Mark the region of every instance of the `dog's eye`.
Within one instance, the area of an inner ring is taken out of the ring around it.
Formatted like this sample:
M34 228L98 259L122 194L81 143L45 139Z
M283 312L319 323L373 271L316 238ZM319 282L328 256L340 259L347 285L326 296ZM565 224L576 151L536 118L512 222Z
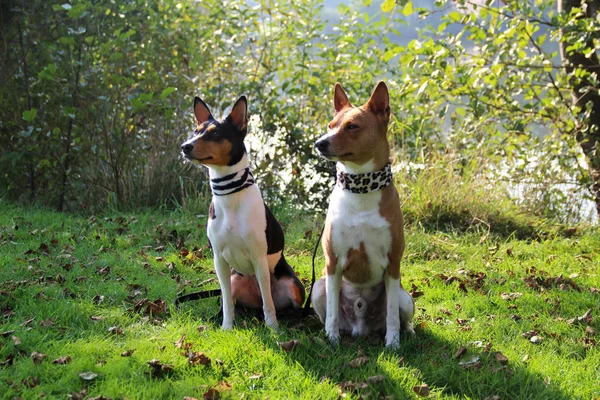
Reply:
M218 134L218 129L217 131L216 129L212 131L211 134L213 136L217 136Z
M353 130L358 128L358 126L354 124L350 124L346 126L346 129L349 130Z

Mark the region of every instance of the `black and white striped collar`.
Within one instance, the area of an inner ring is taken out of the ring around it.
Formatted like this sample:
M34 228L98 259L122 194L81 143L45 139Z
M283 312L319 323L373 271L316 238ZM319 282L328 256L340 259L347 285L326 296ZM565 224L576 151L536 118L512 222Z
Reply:
M254 178L248 166L246 168L237 172L222 177L209 179L212 192L215 196L224 196L236 193L254 184Z

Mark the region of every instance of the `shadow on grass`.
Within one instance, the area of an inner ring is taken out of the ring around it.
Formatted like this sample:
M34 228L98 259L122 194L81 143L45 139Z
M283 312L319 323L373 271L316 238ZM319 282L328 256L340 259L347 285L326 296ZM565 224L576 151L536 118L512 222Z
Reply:
M546 384L543 377L510 362L505 365L496 359L496 353L493 349L486 351L482 348L469 348L468 353L459 360L466 360L467 364L462 367L454 357L459 345L442 338L427 330L417 329L417 334L413 337L403 334L401 348L397 351L391 351L384 348L382 339L376 338L345 338L340 346L335 348L324 342L322 327L315 332L315 321L307 321L306 326L300 326L306 335L303 342L307 342L305 347L290 352L289 357L303 366L309 373L319 377L325 377L333 383L362 395L369 393L380 397L392 395L401 398L414 397L413 387L427 384L432 393L482 399L494 396L502 398L558 399L568 400L570 397L559 389ZM348 365L350 361L361 356L367 357L368 361L361 367L353 368ZM311 330L316 336L310 336ZM310 324L310 331L305 330Z

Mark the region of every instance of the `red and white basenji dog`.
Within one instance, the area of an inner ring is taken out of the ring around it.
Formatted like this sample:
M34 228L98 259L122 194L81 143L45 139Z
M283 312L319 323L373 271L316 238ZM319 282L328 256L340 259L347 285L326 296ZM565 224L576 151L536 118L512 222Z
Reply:
M405 246L402 215L398 193L393 183L390 165L390 149L387 137L387 130L390 117L389 94L385 82L379 82L367 103L358 107L353 107L339 82L335 87L334 96L335 115L328 126L328 133L317 140L316 147L320 154L328 160L337 161L337 181L330 200L322 242L326 262L325 277L316 282L312 296L313 307L325 326L326 334L333 343L339 342L340 330L356 336L385 330L385 342L387 347L398 347L400 343L400 328L414 334L411 320L414 314L414 300L402 286L400 280L400 262Z
M221 288L223 308L223 329L232 329L234 321L234 304L256 309L262 307L266 324L276 330L277 324L276 311L290 307L298 308L302 306L305 296L304 288L283 255L284 235L280 225L264 202L259 189L250 170L247 152L244 143L247 130L247 101L243 95L235 104L227 117L221 121L214 119L206 104L197 96L194 101L194 113L198 124L193 137L182 145L183 155L192 162L208 167L212 193L207 230L214 256L214 264Z

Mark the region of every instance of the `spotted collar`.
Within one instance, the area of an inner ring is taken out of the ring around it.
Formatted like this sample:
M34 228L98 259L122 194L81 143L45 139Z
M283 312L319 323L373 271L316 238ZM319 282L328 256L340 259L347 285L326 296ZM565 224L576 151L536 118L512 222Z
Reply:
M210 184L212 192L215 196L220 196L229 195L240 191L254 184L254 178L248 166L245 169L219 178L210 179Z
M361 194L381 190L392 183L392 177L391 164L387 163L382 170L360 174L351 174L344 172L338 171L336 185L344 190Z

